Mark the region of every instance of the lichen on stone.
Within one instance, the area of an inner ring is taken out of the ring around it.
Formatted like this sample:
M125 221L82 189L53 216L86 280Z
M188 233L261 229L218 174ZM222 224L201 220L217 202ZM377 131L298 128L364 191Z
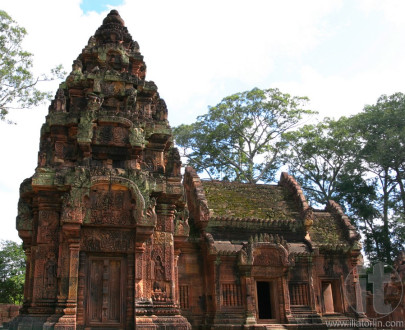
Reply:
M338 224L336 220L333 215L327 212L315 212L315 217L314 222L309 232L312 241L319 244L330 244L334 246L344 243L347 243L344 237L342 228Z
M295 219L298 213L295 203L290 199L284 188L276 185L252 184L238 183L234 182L202 181L209 208L213 211L213 216L220 216L246 218L254 218L276 220L282 220Z

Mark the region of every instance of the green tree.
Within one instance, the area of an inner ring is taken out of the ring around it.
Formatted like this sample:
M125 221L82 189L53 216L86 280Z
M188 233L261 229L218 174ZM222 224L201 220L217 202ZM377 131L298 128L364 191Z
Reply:
M11 109L31 108L40 104L45 100L53 96L48 92L43 92L36 88L37 84L42 81L47 81L56 78L62 78L65 73L60 65L51 70L51 76L42 75L36 78L32 72L33 55L22 48L22 42L27 33L25 29L21 27L4 11L0 10L0 119L5 120L7 115Z
M315 112L304 108L308 99L304 97L297 97L282 93L277 89L269 89L263 90L255 88L250 91L235 94L224 98L220 103L213 107L209 107L209 113L199 117L195 123L174 128L175 141L182 151L182 156L187 157L187 162L199 172L205 171L211 178L253 183L260 181L268 182L273 179L275 172L279 167L281 151L285 143L282 138L283 133L296 127L304 116Z
M365 248L373 252L374 258L390 262L397 256L399 250L404 249L405 239L405 159L405 94L397 93L389 96L383 94L374 105L367 105L362 112L353 117L355 127L361 132L362 144L362 149L359 155L362 165L363 177L366 177L376 185L377 198L374 204L377 213L374 219L368 226L372 234L367 236Z
M23 295L25 272L25 255L21 245L13 241L1 241L0 246L0 303L21 304L23 300Z
M285 163L289 166L289 171L301 184L311 202L317 204L326 204L328 200L337 198L337 187L341 176L351 168L356 167L357 158L360 147L356 133L350 129L349 119L342 117L338 121L327 118L315 125L314 124L301 127L295 131L288 132L283 136L288 142L288 148L285 149L283 155Z
M333 199L341 204L363 234L365 251L370 261L392 262L400 250L404 249L405 237L405 194L404 190L405 180L405 95L399 93L389 96L382 95L375 105L366 106L362 112L351 117L334 120L326 119L317 125L307 125L295 131L284 135L290 146L284 154L284 158L288 164L291 172L297 177L313 204L324 204L328 199Z
M295 131L286 133L285 137L289 144L284 153L284 159L289 168L289 172L294 175L301 185L307 196L310 203L314 206L323 205L331 199L342 205L354 224L360 229L366 239L378 237L378 233L374 231L373 223L379 212L376 208L377 196L375 181L368 178L363 169L360 154L363 146L360 132L355 126L353 118L341 117L338 121L327 118L315 125L306 125ZM369 258L372 250L366 249Z

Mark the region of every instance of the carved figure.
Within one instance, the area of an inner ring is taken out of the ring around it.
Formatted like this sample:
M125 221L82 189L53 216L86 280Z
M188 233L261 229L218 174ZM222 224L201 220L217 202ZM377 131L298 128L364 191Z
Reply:
M56 94L55 99L53 102L53 108L55 112L65 112L66 110L66 98L64 92L65 91L61 88L59 88Z
M103 102L103 98L93 93L89 93L88 95L87 93L87 109L90 111L95 111L100 109Z
M141 128L135 127L130 129L129 137L129 141L132 146L142 146L145 142L143 131L143 129Z
M134 112L136 108L137 92L137 90L133 88L126 90L127 99L126 100L126 110L129 112Z

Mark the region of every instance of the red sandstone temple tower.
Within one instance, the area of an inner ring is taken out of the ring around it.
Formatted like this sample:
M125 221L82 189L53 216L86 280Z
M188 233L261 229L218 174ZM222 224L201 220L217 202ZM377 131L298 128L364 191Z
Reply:
M22 183L20 190L19 212L17 226L27 257L25 300L20 316L10 324L10 328L85 329L95 328L122 329L189 329L190 325L180 314L178 304L175 241L185 239L187 234L183 229L175 235L175 225L184 222L185 204L180 172L180 160L177 150L172 147L171 130L167 120L167 110L164 100L160 98L155 83L145 80L146 67L137 42L133 40L117 11L112 10L73 64L73 69L65 82L61 84L51 105L41 132L38 166L33 176Z

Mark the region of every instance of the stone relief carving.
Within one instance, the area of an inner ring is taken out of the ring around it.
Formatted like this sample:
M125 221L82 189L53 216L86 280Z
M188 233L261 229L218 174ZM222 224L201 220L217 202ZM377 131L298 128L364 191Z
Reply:
M82 242L83 250L91 252L126 252L133 251L134 247L134 233L129 231L124 231L108 229L95 229L83 228L82 233Z
M156 225L157 219L157 215L155 210L156 204L156 198L152 197L150 200L145 213L145 216L141 219L140 224L146 225Z
M23 199L20 199L18 203L18 208L17 225L17 229L20 230L32 230L32 222L33 218L32 209L29 203Z
M131 88L131 89L126 90L127 99L126 100L126 106L125 104L126 111L131 113L135 111L136 107L137 94L137 90L135 88Z
M88 93L86 98L87 104L87 110L90 111L96 111L100 109L104 100L104 99L96 94L92 93Z
M135 205L128 190L109 191L103 190L99 190L90 192L90 215L89 222L95 224L129 225L134 224L133 211L135 209Z
M159 99L157 103L155 112L154 117L156 120L163 121L167 120L168 114L167 107L165 102L163 99Z
M57 266L55 254L53 252L49 252L47 258L48 259L45 265L44 292L44 297L47 298L53 298L56 296L57 284Z
M136 146L141 147L145 144L146 141L144 137L144 132L142 128L136 127L134 127L129 129L129 142L132 146Z
M58 230L57 231L58 221L58 212L51 210L39 210L39 222L37 238L37 242L44 243L57 242Z
M52 103L53 111L58 112L66 112L66 98L64 92L65 91L61 88L60 87L57 91L55 98L55 99Z
M277 267L282 267L290 265L289 253L286 247L288 243L282 238L277 235L273 236L266 234L261 234L250 237L248 243L243 245L242 249L238 252L238 265L270 266Z
M184 210L179 211L175 210L174 229L174 235L177 236L188 236L190 231L190 227L188 221L189 216L189 212L187 208L182 209Z
M128 133L128 129L124 127L102 126L101 127L97 127L96 131L95 142L98 143L108 145L125 145L129 143Z
M171 148L169 152L167 159L166 168L166 175L178 177L181 176L181 160L179 152L177 148Z
M92 139L93 135L93 130L94 112L92 111L83 111L78 126L78 131L77 136L79 144L80 143L85 142L90 143Z
M72 70L68 77L67 77L66 81L68 84L69 85L75 84L76 82L81 80L84 76L82 72L82 70L83 66L81 61L77 59L75 61L74 59L72 66Z

